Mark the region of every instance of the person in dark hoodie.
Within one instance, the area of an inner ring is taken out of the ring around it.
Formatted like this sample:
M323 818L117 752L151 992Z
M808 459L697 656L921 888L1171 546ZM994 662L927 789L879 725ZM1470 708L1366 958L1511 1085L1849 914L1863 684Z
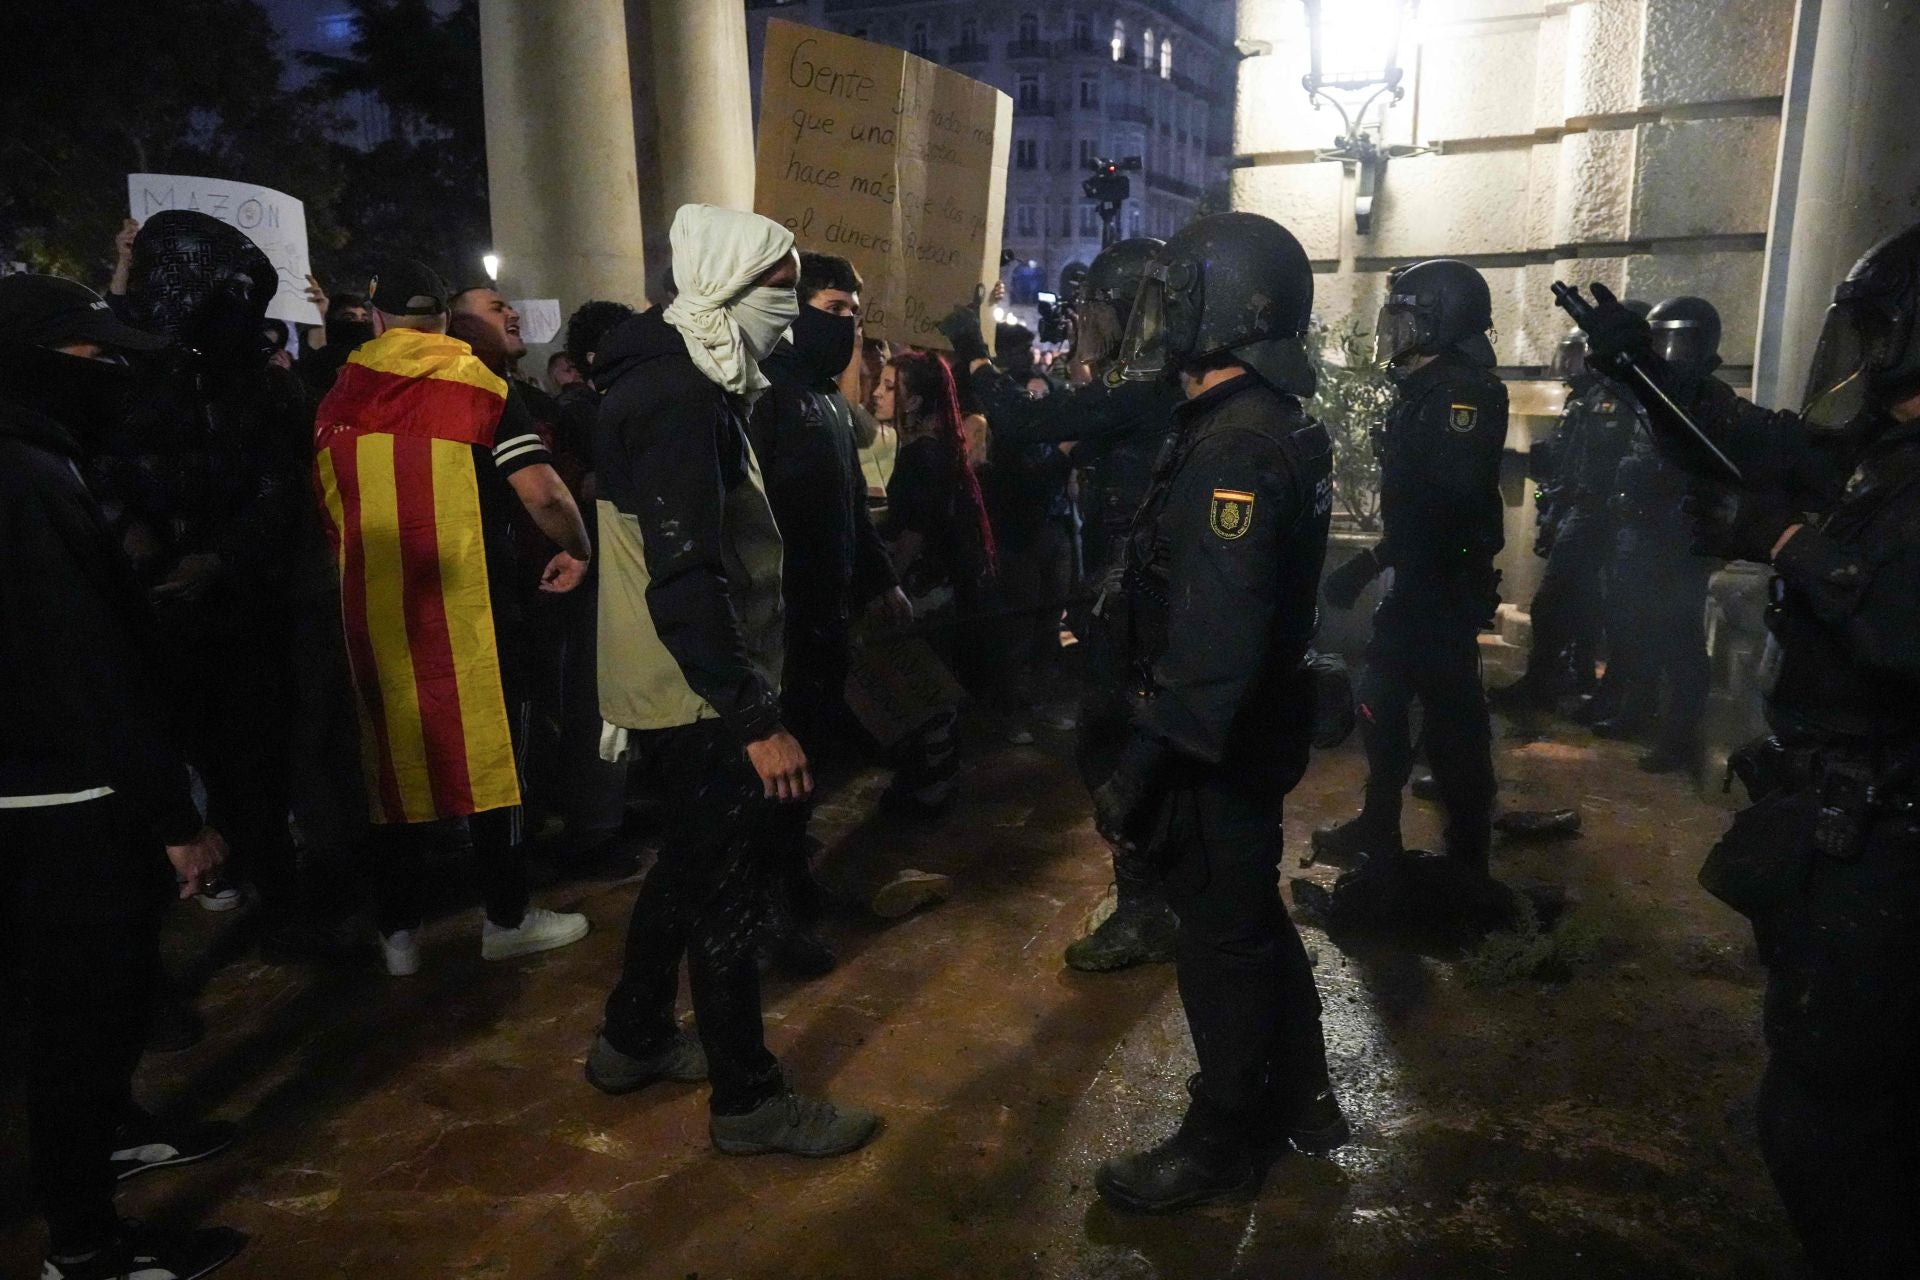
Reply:
M295 882L295 855L288 823L288 709L293 705L289 587L303 555L321 555L307 480L308 403L293 375L266 362L261 320L278 286L277 272L261 250L239 230L202 213L168 210L150 217L135 238L128 303L136 325L172 338L173 347L145 362L125 420L107 436L91 465L98 491L158 616L157 655L177 692L187 750L207 789L211 817L232 841L237 869L260 893L271 932L296 945L303 899ZM205 900L211 909L231 909L242 902L235 882Z
M146 604L82 475L91 449L121 411L130 385L122 352L156 350L165 340L128 328L87 288L52 276L19 275L0 279L0 563L0 784L0 896L17 985L28 1009L27 1093L34 1186L49 1232L46 1280L107 1280L110 1276L203 1276L240 1252L246 1237L230 1230L162 1231L120 1221L112 1202L115 1182L133 1172L205 1158L232 1142L230 1125L168 1126L134 1108L130 1086L146 1032L161 912L176 881L181 897L202 892L225 858L224 841L194 807L183 756L170 736Z
M878 1116L793 1093L763 1038L757 948L775 802L802 802L813 790L806 754L785 724L779 694L782 665L781 541L747 434L748 406L769 387L758 366L799 314L792 233L760 215L690 204L677 211L670 233L677 293L671 305L635 316L605 336L594 356L592 379L604 392L593 448L600 497L599 692L612 753L624 749L675 799L658 859L635 900L622 973L585 1066L589 1082L606 1093L629 1093L657 1080L711 1080L709 1137L721 1153L839 1155L864 1145L879 1130ZM682 956L687 962L699 1043L678 1030L674 1010Z
M782 340L760 366L772 386L754 405L748 428L768 498L782 537L786 648L781 704L789 722L816 764L825 748L850 736L843 692L850 664L852 623L866 608L879 607L896 623L911 621L912 612L868 513L852 414L837 384L858 350L861 279L849 261L826 254L802 253L798 289L801 308L788 340ZM821 896L812 878L806 832L812 806L794 803L778 813L770 940L774 962L798 976L818 976L834 967L833 953L812 934Z
M331 388L341 368L355 349L375 336L370 307L365 296L359 293L344 292L327 295L324 311L324 345L303 354L295 367L313 402L317 403Z

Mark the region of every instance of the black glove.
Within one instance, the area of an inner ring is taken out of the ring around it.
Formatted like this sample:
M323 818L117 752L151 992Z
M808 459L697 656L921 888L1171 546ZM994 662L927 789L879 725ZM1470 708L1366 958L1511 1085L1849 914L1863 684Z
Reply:
M974 360L989 358L989 353L981 333L981 315L979 301L959 305L938 325L938 331L948 340L956 361L956 373L963 375Z
M1096 830L1114 846L1131 851L1135 850L1148 835L1159 804L1165 767L1169 759L1169 749L1163 744L1136 732L1123 753L1113 773L1092 794Z
M1324 577L1324 594L1328 603L1339 609L1346 610L1353 608L1363 590L1383 570L1375 548L1368 548Z
M1693 554L1729 560L1746 560L1770 564L1775 546L1788 527L1804 520L1804 515L1787 495L1777 490L1743 490L1704 481L1695 481L1681 507L1693 520Z
M1602 283L1596 282L1590 287L1594 301L1592 311L1585 323L1588 364L1611 376L1620 376L1632 361L1648 362L1652 354L1651 330L1647 321L1629 309Z

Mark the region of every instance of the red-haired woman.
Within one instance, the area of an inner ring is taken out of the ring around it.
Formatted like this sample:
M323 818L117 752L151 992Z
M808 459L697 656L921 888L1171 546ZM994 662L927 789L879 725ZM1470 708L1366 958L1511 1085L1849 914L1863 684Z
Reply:
M904 586L924 613L951 603L962 618L980 612L995 571L995 545L979 486L971 465L953 378L945 361L936 353L908 350L895 355L883 371L875 396L876 417L897 427L899 444L894 470L887 487L887 510L879 532L894 544Z

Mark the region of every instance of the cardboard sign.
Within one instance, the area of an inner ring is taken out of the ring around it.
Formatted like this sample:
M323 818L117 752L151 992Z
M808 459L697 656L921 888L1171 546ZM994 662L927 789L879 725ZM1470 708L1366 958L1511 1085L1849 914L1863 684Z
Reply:
M858 648L843 690L848 706L858 721L883 749L890 749L940 715L959 705L964 694L956 680L924 639L908 638L878 641Z
M936 327L945 316L998 278L1012 122L1012 100L999 90L897 49L776 19L767 24L754 209L794 230L800 248L844 257L853 262L866 282L861 301L868 335L922 347L947 347Z
M522 341L537 345L552 342L560 333L562 321L559 299L526 299L511 303L520 316Z
M267 309L267 315L294 324L321 325L325 316L306 296L309 265L307 227L302 202L283 193L254 184L177 175L135 173L128 175L130 215L140 223L159 211L179 209L199 211L229 224L246 234L270 258L281 282Z

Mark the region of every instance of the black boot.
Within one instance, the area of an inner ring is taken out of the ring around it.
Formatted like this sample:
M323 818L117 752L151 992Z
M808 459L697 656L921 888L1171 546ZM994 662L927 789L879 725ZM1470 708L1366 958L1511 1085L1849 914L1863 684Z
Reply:
M1697 778L1704 770L1705 758L1703 745L1696 741L1675 741L1663 743L1640 758L1639 769L1651 773L1673 773L1684 772Z
M1266 1105L1266 1121L1260 1127L1265 1150L1279 1156L1289 1147L1312 1156L1325 1156L1350 1141L1350 1128L1330 1084L1323 1083L1317 1088L1304 1091L1297 1087L1271 1086Z
M1370 856L1381 854L1395 855L1402 851L1401 837L1397 827L1391 829L1371 819L1364 812L1347 822L1315 830L1310 837L1310 845L1315 861L1323 861L1342 866L1356 866Z
M1410 785L1410 791L1414 798L1427 802L1440 802L1442 798L1438 782L1430 772L1423 772L1413 776Z
M1111 972L1146 964L1173 962L1177 920L1165 903L1156 899L1145 900L1122 897L1113 912L1102 924L1066 948L1065 961L1070 968L1084 972Z
M1215 1112L1195 1098L1175 1135L1155 1147L1127 1154L1103 1163L1095 1177L1095 1189L1109 1205L1129 1213L1168 1213L1247 1195L1257 1188L1260 1173L1250 1151L1245 1126Z

